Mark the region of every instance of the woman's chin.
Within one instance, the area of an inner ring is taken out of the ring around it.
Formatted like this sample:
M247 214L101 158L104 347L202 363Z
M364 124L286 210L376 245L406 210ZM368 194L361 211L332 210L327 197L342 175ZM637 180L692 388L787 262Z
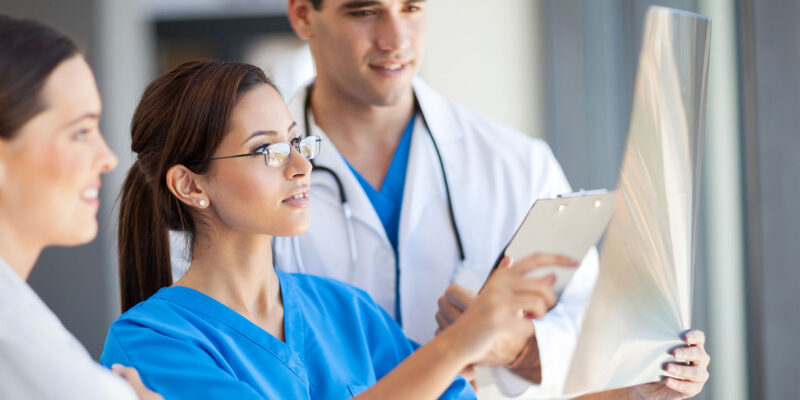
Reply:
M293 221L283 226L276 232L271 235L273 236L288 237L297 236L307 231L310 226L310 220L307 216L299 220Z
M92 242L97 237L98 231L98 225L96 220L89 224L84 224L80 226L80 229L74 229L79 227L76 225L71 231L60 236L53 245L66 247L79 246Z

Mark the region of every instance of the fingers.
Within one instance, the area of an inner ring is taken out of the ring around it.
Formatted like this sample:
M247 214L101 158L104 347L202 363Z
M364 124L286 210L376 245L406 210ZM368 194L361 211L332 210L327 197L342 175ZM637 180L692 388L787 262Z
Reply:
M116 363L112 365L111 368L112 373L113 373L119 376L122 376L122 373L125 367L123 365Z
M490 282L497 282L512 279L516 280L521 277L534 270L546 266L552 266L572 268L579 265L577 262L565 256L550 254L537 253L515 262L509 257L504 257L501 261L498 268L490 277L485 286L490 284ZM554 281L554 277L539 278L546 279ZM529 277L525 279L534 279Z
M685 342L690 345L701 345L701 346L705 344L706 338L704 332L697 330L690 330L685 336Z
M138 372L135 368L129 367L124 366L120 364L112 364L112 373L113 373L123 378L135 389L142 387L144 387Z
M133 381L139 381L140 383L140 378L137 370L131 367L127 367L120 364L112 364L112 372L117 375L124 378L130 382Z
M457 319L463 312L463 311L452 304L445 296L441 296L438 300L438 311L447 321L451 323Z
M683 381L678 379L670 378L666 378L666 386L675 391L683 394L688 397L692 397L700 393L702 389L703 385L699 383L687 381Z
M709 379L709 374L706 368L697 366L689 366L672 363L667 363L666 372L675 377L688 381L704 384Z
M477 295L465 287L457 284L451 284L445 291L444 297L448 303L462 312L472 303Z
M435 317L438 327L436 333L437 334L441 331L442 331L448 327L452 324L452 321L443 316L441 312L437 311L436 315L435 313Z
M554 275L550 274L543 278L537 279L516 279L509 284L509 288L517 295L533 295L541 297L548 311L549 310L554 307L557 302L557 296L552 287L555 279Z
M535 269L544 266L578 267L578 262L568 257L554 254L549 254L537 253L520 260L514 263L512 268L518 276L522 275Z
M677 348L673 351L673 355L676 360L685 362L695 366L706 367L710 364L710 357L702 346L689 346Z
M549 304L546 298L537 293L535 294L521 294L516 296L518 301L521 303L519 309L523 310L523 316L530 319L537 319L544 316L550 308Z

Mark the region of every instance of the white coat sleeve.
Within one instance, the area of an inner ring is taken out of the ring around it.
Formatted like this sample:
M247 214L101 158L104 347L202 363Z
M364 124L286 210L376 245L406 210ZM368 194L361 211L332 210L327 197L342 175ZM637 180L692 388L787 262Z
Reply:
M127 383L93 360L77 340L67 331L56 317L21 279L9 275L10 270L0 271L0 399L100 399L133 400L138 398ZM0 269L7 267L0 264Z
M498 367L492 369L495 382L502 393L507 396L517 396L525 394L524 398L549 398L558 397L562 392L572 355L580 332L580 327L598 275L598 257L596 248L592 248L587 254L555 307L542 318L534 321L535 333L537 340L542 371L542 383L537 385L520 377L504 368ZM552 197L558 194L570 192L570 187L559 164L546 144L541 143L544 149L539 148L532 157L531 176L535 181L546 182L532 198Z

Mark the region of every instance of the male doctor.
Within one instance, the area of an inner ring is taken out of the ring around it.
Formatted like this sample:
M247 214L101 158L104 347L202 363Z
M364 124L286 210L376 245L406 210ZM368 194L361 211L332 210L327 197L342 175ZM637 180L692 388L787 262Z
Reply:
M274 239L275 265L284 270L322 275L346 281L366 291L399 322L410 339L423 343L431 339L439 326L447 326L472 299L534 200L571 191L568 182L547 144L471 111L443 97L417 77L426 34L425 1L379 0L288 0L288 15L295 32L309 43L317 71L316 79L294 97L289 106L301 132L324 138L311 180L311 229L299 237ZM498 366L494 371L496 383L506 395L518 395L530 389L529 396L545 396L560 392L584 311L597 274L597 255L594 249L584 259L558 304L542 319L521 324L499 343L484 364Z

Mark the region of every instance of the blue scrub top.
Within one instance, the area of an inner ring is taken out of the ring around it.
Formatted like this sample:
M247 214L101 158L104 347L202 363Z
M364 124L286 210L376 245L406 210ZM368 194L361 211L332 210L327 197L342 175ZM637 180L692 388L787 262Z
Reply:
M401 211L407 168L411 144L411 138L416 115L416 111L412 116L401 137L385 177L379 190L373 187L350 163L345 160L366 194L381 221L390 243L397 254L400 215Z
M397 323L402 326L402 317L399 285L400 277L398 245L399 227L408 161L410 152L412 132L417 113L414 112L404 131L383 181L381 188L377 190L345 159L345 161L369 199L383 226L388 239L394 251L396 280L395 291L395 315Z
M111 327L100 362L107 366L117 363L135 367L146 385L167 399L345 399L354 396L375 383L415 350L417 345L405 337L397 323L364 292L342 282L314 276L277 271L284 308L284 343L223 304L193 289L177 286L165 288L125 313ZM458 377L440 398L445 399L476 399L472 388L462 377Z

